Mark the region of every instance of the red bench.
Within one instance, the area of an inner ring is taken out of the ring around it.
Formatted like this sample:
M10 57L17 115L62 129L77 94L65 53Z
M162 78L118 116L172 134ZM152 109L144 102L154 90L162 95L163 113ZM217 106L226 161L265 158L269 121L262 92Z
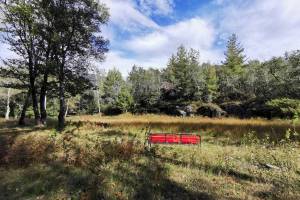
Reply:
M176 134L170 133L149 133L147 139L149 144L189 144L194 145L201 144L201 136L193 134L180 133Z

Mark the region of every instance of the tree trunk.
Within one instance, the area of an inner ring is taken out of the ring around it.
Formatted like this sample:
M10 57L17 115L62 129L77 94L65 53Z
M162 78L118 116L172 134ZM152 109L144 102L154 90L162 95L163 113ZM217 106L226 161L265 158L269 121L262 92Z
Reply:
M32 55L33 54L29 53L29 61L28 65L29 69L29 77L30 87L32 102L33 110L35 118L35 124L38 125L40 124L40 115L38 106L38 102L36 89L35 84L36 76L35 67L33 63Z
M48 74L49 73L45 72L44 77L43 84L41 88L40 99L40 108L41 118L41 122L42 124L46 124L47 118L46 101L47 86L48 78Z
M35 117L35 124L38 125L39 125L41 121L40 120L40 115L38 105L37 95L35 86L34 85L32 89L31 87L32 93L32 97L33 109Z
M67 101L66 108L65 117L67 117L69 108L69 98Z
M59 96L60 106L58 118L58 128L61 132L64 128L65 124L65 109L66 111L65 104L65 85L64 80L65 82L64 69L64 64L60 64L59 77Z
M7 120L9 120L10 110L10 97L11 93L10 95L11 91L11 88L9 88L7 94L7 106L5 118Z
M98 114L101 114L101 108L100 99L99 92L97 89L96 93L97 99L98 110Z
M28 92L26 96L26 97L22 110L19 121L19 125L25 125L25 122L26 112L29 105L30 95L31 97L31 92L29 89Z

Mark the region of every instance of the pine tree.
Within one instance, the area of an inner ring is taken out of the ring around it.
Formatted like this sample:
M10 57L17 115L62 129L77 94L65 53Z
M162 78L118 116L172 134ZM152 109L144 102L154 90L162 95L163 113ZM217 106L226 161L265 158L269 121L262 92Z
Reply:
M244 71L245 55L243 54L244 50L244 49L238 41L237 35L233 34L229 37L229 39L227 45L227 50L225 53L225 60L219 74L219 86L221 94L223 99L235 100L239 100L243 97L244 91L242 91L241 84L242 78L244 74L245 70Z
M213 101L213 100L217 98L218 94L218 79L215 66L211 66L210 64L203 64L203 71L205 78L205 83L204 96L204 100L209 103Z
M238 41L236 34L232 34L229 38L227 45L227 50L225 53L226 59L225 57L225 62L223 62L224 67L230 72L228 73L237 74L242 74L243 72L243 68L245 60L245 56L244 53L243 55L244 49Z
M116 69L114 69L109 71L104 81L103 86L104 98L106 102L106 103L115 105L114 104L116 103L119 93L120 94L122 87L125 83L125 82L122 76L121 72L120 72Z
M178 97L182 100L193 100L198 99L201 95L201 89L203 85L202 83L203 81L201 76L199 60L199 52L193 49L186 50L184 46L180 46L177 51L177 54L172 56L169 61L168 67L164 71L163 77L165 81L169 82L174 85L175 88L178 93Z

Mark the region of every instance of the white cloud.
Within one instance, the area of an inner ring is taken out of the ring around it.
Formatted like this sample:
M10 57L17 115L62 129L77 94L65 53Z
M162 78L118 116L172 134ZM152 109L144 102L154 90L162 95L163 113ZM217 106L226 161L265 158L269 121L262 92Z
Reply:
M158 25L152 20L148 17L143 14L137 9L135 4L133 1L129 0L102 0L101 2L105 3L109 8L110 16L110 22L118 27L127 31L131 31L135 29L144 28L142 27L151 28L158 28Z
M0 43L0 61L1 59L0 63L1 65L2 60L3 58L3 60L11 58L14 58L18 56L13 52L9 50L9 45L8 45L4 43ZM0 36L1 38L1 33Z
M206 13L201 17L194 16L193 18L183 20L167 26L161 26L149 17L155 15L177 15L174 10L175 4L175 0L100 0L110 8L110 20L109 25L103 28L103 35L111 40L111 51L108 53L106 62L99 64L103 67L110 69L116 66L124 74L128 73L134 64L145 67L155 67L160 68L165 67L171 54L176 52L177 47L182 44L188 48L193 48L200 51L201 61L205 62L209 60L214 63L218 63L223 57L224 48L221 43L226 41L228 35L232 33L236 33L245 48L247 56L254 59L268 59L273 56L280 56L286 51L300 49L300 0L211 0L214 9L210 10L211 16ZM10 53L2 49L0 56L4 57L9 56ZM207 20L211 18L215 20Z
M163 27L151 33L144 36L135 37L125 42L126 49L130 50L139 56L145 58L150 56L155 57L165 56L169 56L176 51L177 47L182 44L188 48L193 48L200 51L201 58L204 62L210 59L215 60L219 58L219 52L213 48L216 36L216 33L213 26L207 21L203 19L199 18L193 18L188 20L177 23L169 26Z
M244 5L236 4L232 4L224 8L223 13L223 18L220 22L221 25L219 31L220 34L228 34L235 33L239 36L240 40L245 48L247 56L254 59L268 59L273 56L280 56L286 51L296 50L300 48L300 11L299 13L300 4L300 0L257 0L255 1L248 2Z
M107 55L105 63L101 63L97 66L100 68L104 68L102 69L109 70L115 68L116 68L125 76L127 76L131 70L134 65L136 65L145 68L153 67L154 68L161 68L164 66L166 66L168 58L160 57L146 59L142 59L138 57L136 58L130 58L119 51L110 51Z
M134 37L131 39L123 42L124 46L124 51L119 50L119 51L114 50L108 53L106 61L99 67L107 69L118 68L125 76L130 71L133 65L141 66L146 68L148 67L165 68L172 53L176 53L177 48L182 44L188 48L193 48L200 51L201 62L214 61L221 59L221 52L214 48L214 44L216 36L216 33L213 26L206 20L199 18L188 19L169 26L161 27L148 34L138 37ZM127 56L129 52L130 56Z
M172 13L175 5L173 1L174 0L139 0L139 4L141 8L141 10L145 12L148 15L156 14L161 15L168 15Z

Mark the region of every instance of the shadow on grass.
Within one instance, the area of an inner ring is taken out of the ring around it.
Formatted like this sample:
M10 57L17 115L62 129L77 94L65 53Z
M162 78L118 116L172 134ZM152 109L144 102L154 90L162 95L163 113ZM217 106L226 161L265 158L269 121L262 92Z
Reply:
M238 180L242 180L256 182L265 182L265 180L261 178L248 174L244 173L231 169L227 169L221 166L215 166L204 164L189 162L181 161L170 158L157 155L156 157L164 162L167 162L176 165L184 167L188 167L186 166L193 168L206 171L206 172L210 172L216 175L225 175L230 176Z
M62 163L42 164L33 165L26 168L20 168L5 170L0 168L0 199L12 200L17 199L24 199L41 197L44 198L65 198L80 199L84 196L87 199L141 199L145 200L149 199L204 199L211 200L215 199L213 196L204 192L197 192L191 191L179 184L169 179L167 169L159 162L155 159L146 157L146 162L142 164L138 163L130 162L130 167L121 162L114 170L110 169L103 170L95 174L86 169L66 165ZM105 182L112 177L114 177L115 184L122 184L121 188L108 189ZM199 183L200 184L207 185L207 182Z
M145 200L158 199L183 199L214 200L215 198L214 196L205 192L199 192L191 191L180 184L174 181L169 178L168 169L165 168L164 163L154 157L147 155L145 162L131 162L131 166L129 167L126 165L119 165L114 171L106 173L108 174L116 179L119 184L123 185L125 189L134 190L128 197L122 196L124 191L121 190L116 196L119 199L141 199ZM204 185L208 186L209 185L206 181L198 180L198 183ZM111 194L106 194L103 196L110 196Z
M109 146L105 145L101 147L106 157L110 156L112 159L105 159L105 162L95 162L95 160L89 160L83 165L75 165L61 161L60 162L52 160L26 163L31 160L24 161L27 165L17 164L7 165L0 167L0 199L12 200L14 199L47 198L51 199L55 198L74 199L161 199L206 199L211 200L216 198L205 192L200 192L190 191L182 185L173 181L169 177L168 170L162 162L151 154L145 154L137 150L131 149L131 143L124 146L124 144L118 145L112 143ZM122 185L118 188L112 187L107 183L113 177L113 185ZM206 182L199 180L199 184L208 185Z
M49 165L39 164L24 168L12 169L8 170L4 173L0 171L0 199L5 199L9 200L18 199L23 199L40 197L47 198L52 198L58 193L62 193L66 194L70 197L77 198L84 193L94 194L96 195L95 189L96 177L89 172L81 169L69 166L66 166L60 163L53 164L47 164Z

